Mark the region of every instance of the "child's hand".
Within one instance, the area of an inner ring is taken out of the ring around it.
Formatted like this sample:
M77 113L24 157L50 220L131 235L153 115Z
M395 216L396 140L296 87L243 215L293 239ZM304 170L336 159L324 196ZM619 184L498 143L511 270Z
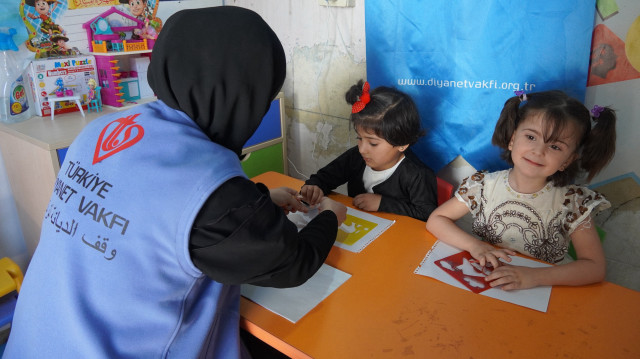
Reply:
M503 265L493 270L491 274L485 277L485 281L489 282L490 286L493 287L502 286L501 289L506 290L512 290L532 288L538 286L535 280L535 268L520 266L516 266L508 264L503 264Z
M376 212L374 211L378 211L380 204L382 196L378 194L368 193L363 193L365 194L360 194L354 197L353 201L353 205L357 208L362 210Z
M293 189L285 187L281 187L279 188L271 189L270 194L271 200L285 211L285 214L289 214L291 212L301 211L302 212L308 212L308 208L299 201L297 194L297 192Z
M515 255L516 253L512 250L504 248L497 248L487 243L480 240L476 240L473 247L469 251L472 257L478 261L481 266L487 266L489 263L493 268L497 268L503 264L505 264L499 260L500 258L507 262L511 262L509 255Z
M323 197L318 207L319 213L325 210L329 210L333 211L336 215L338 220L338 227L346 220L346 214L347 210L346 206L327 197Z
M318 186L314 185L303 185L300 191L300 195L306 200L308 204L312 206L320 202L324 196L323 192Z

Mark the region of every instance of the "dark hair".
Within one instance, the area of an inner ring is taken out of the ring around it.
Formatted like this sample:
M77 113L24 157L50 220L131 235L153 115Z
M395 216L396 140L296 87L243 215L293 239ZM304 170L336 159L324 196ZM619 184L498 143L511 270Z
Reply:
M567 95L561 91L554 90L527 94L520 97L516 96L509 98L503 107L492 138L492 143L503 149L502 158L512 166L511 152L508 148L512 136L521 121L531 115L542 114L545 128L544 141L556 141L564 129L572 123L576 126L578 138L576 152L577 158L563 171L558 171L547 178L557 186L564 186L573 182L578 174L582 171L587 173L587 181L591 181L595 175L607 165L615 153L615 142L616 138L615 127L616 118L615 111L607 107L603 108L598 117L592 117L590 111L579 101ZM592 129L591 120L596 122Z
M384 139L394 146L413 145L425 132L421 127L419 114L415 104L410 96L394 88L381 86L370 91L370 100L361 111L351 114L350 119L354 129L358 126L372 131L379 137ZM363 92L364 81L360 80L357 84L352 86L345 94L346 102L352 105L358 101Z

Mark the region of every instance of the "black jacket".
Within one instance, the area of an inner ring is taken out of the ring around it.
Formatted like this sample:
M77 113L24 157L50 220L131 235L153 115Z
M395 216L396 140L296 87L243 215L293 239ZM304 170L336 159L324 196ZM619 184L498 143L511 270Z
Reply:
M373 192L382 196L378 211L406 215L426 222L431 213L437 206L437 183L435 173L420 161L411 151L406 150L404 159L393 174L385 181L373 187ZM366 164L355 145L309 178L304 184L315 185L321 188L326 196L341 184L347 183L348 194L351 198L366 192L362 178Z
M268 189L261 183L256 184L245 178L235 177L222 184L209 198L200 211L193 225L190 240L190 252L193 263L206 275L216 281L227 284L240 284L247 283L261 286L280 287L293 287L302 284L315 273L325 260L334 243L337 233L337 216L331 211L323 211L299 232L295 224L288 220L283 211L271 201Z

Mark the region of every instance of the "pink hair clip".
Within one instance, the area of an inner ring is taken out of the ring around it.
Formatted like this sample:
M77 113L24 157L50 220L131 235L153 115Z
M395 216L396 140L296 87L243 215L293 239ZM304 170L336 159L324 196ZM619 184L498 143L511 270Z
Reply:
M590 111L592 115L592 117L597 118L599 118L600 115L603 111L604 109L605 108L597 105L594 105L594 106Z
M369 95L370 86L368 82L365 82L363 86L362 93L359 97L357 101L352 105L352 113L357 113L361 111L370 101L370 93Z
M518 91L514 91L514 94L519 97L521 102L527 101L527 96L525 92L526 91L519 90Z

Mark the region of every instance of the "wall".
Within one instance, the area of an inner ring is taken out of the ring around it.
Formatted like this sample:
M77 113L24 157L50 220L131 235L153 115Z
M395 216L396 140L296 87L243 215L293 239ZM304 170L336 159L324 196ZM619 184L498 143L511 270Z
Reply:
M355 134L349 126L350 107L344 99L345 92L360 79L366 79L366 49L364 15L364 0L355 0L355 7L342 8L321 6L317 1L238 0L225 1L225 5L245 7L256 11L270 24L283 43L287 59L287 77L283 89L286 103L289 174L303 180L355 144Z
M318 1L286 2L275 0L227 0L224 5L245 7L256 11L272 26L282 42L287 56L287 78L283 89L286 102L288 152L289 158L289 174L293 177L305 179L349 148L356 145L354 132L349 125L350 107L344 99L345 92L360 79L366 79L366 40L365 35L364 0L356 0L354 7L330 7L318 5ZM460 156L438 174L454 184L475 170ZM347 193L344 185L337 192Z
M640 150L640 145L637 140L640 128L640 78L632 78L624 81L617 81L588 87L585 102L589 107L595 104L602 106L610 106L616 110L618 118L617 127L616 155L607 168L594 179L593 183L599 183L625 174L634 173L636 177L640 175L640 161L638 157ZM640 2L636 0L617 0L618 12L603 20L602 16L596 15L595 26L602 24L612 31L621 41L626 42L627 37L634 31L636 40L640 34ZM620 67L625 56L623 50L618 55L617 61ZM635 43L635 58L639 58L640 43ZM637 60L635 70L640 71ZM633 44L627 43L627 48Z
M355 7L343 8L319 6L317 1L233 0L224 4L249 8L261 14L274 29L282 41L287 53L288 73L284 88L287 104L290 175L304 179L354 144L355 135L348 125L349 108L343 98L344 92L360 78L366 78L366 41L364 31L364 0L355 0ZM637 177L640 172L640 163L637 159L640 147L634 138L640 131L640 102L636 101L640 93L640 78L588 88L585 103L589 108L595 104L610 105L616 109L619 115L618 128L617 153L610 165L591 182L598 183L626 174L633 174ZM605 23L624 41L631 24L640 14L640 3L634 0L617 0L618 13L605 20L596 14L594 24ZM475 170L460 156L438 174L454 183Z

